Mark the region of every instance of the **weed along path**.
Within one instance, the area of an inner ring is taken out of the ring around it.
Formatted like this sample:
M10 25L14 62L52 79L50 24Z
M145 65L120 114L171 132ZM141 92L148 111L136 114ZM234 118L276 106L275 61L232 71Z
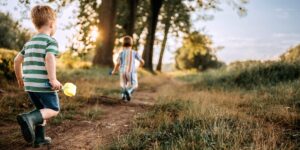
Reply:
M61 113L64 118L59 118L48 124L46 133L52 138L53 142L50 147L45 146L37 149L43 149L66 150L89 149L98 149L105 145L110 143L112 139L125 133L129 130L134 118L136 117L154 104L154 100L155 92L147 91L140 91L135 93L133 99L129 103L125 103L120 100L104 96L92 97L81 107L79 112L74 112L72 116L66 117L71 113L62 111ZM15 134L11 136L6 140L1 142L0 149L22 149L29 150L33 149L35 150L38 148L31 148L31 145L26 144L19 132L19 128L16 123L12 126L0 126L1 134L8 134L12 133Z

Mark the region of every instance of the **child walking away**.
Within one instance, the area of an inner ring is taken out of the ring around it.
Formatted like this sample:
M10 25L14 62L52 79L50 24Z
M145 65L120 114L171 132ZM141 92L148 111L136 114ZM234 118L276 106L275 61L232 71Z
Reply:
M123 39L123 49L120 53L119 55L113 71L112 70L112 74L116 73L119 69L120 75L120 81L122 97L122 100L126 101L130 101L131 100L131 96L134 91L138 86L137 72L136 71L135 60L137 60L140 62L140 66L144 65L144 61L140 56L137 51L132 50L133 40L130 36L125 36Z
M48 6L37 5L31 11L31 19L37 30L38 34L32 37L32 39L26 43L20 53L16 57L14 63L14 67L19 86L19 87L24 88L32 102L35 106L35 110L25 113L17 115L17 120L21 128L22 135L26 141L33 144L33 147L38 147L43 145L47 145L51 143L51 138L45 136L45 130L46 120L47 120L59 114L59 99L56 91L61 89L62 85L56 78L56 57L58 53L58 45L55 39L51 37L56 32L56 13Z

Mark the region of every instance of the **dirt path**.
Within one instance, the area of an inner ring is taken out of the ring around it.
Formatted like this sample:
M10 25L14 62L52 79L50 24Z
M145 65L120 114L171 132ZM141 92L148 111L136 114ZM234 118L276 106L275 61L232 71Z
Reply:
M101 97L97 99L101 101L104 98L104 103L91 104L87 105L85 109L89 107L98 107L105 113L99 118L101 119L91 121L87 120L68 120L64 121L61 125L49 127L48 126L47 131L48 135L52 138L53 142L50 147L50 149L57 150L63 150L98 149L107 144L111 142L113 138L121 135L127 132L130 128L134 117L145 111L149 106L153 105L154 98L155 92L139 91L141 92L136 92L132 101L128 103L121 103L109 104L105 103L106 99L110 99L107 97ZM1 149L19 149L32 150L31 145L26 144L24 140L14 142L13 145L6 145L0 148ZM9 132L19 130L17 124L12 126L1 129L9 134ZM39 148L37 149L47 149L46 145L45 147Z

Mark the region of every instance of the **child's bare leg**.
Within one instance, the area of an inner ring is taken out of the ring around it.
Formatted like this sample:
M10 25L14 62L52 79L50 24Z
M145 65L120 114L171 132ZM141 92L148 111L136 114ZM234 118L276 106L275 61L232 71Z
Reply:
M49 119L58 115L59 111L51 110L53 109L43 108L45 109L40 109L40 111L43 117L44 121L45 124L45 120Z

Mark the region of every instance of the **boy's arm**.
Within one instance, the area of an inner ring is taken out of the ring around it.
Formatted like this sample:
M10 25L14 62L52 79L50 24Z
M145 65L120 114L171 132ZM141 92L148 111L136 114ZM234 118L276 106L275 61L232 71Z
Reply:
M15 73L18 83L19 87L22 88L24 87L23 77L22 68L22 64L24 59L23 55L19 54L15 57L14 62L14 69Z
M48 77L53 90L60 90L62 88L62 84L57 80L56 75L56 56L55 58L54 54L50 53L46 53L45 61L46 63L46 69L48 73Z
M117 59L117 63L116 63L112 72L111 73L112 75L119 71L120 67L121 58L122 54L122 53L123 52L119 53L119 55Z
M145 63L143 59L142 59L138 62L140 62L140 67L144 66Z
M117 63L114 67L113 71L111 73L112 75L119 71L120 65L120 63L118 61Z
M138 66L142 67L144 64L145 63L141 56L136 52L135 58L140 62L140 65Z

